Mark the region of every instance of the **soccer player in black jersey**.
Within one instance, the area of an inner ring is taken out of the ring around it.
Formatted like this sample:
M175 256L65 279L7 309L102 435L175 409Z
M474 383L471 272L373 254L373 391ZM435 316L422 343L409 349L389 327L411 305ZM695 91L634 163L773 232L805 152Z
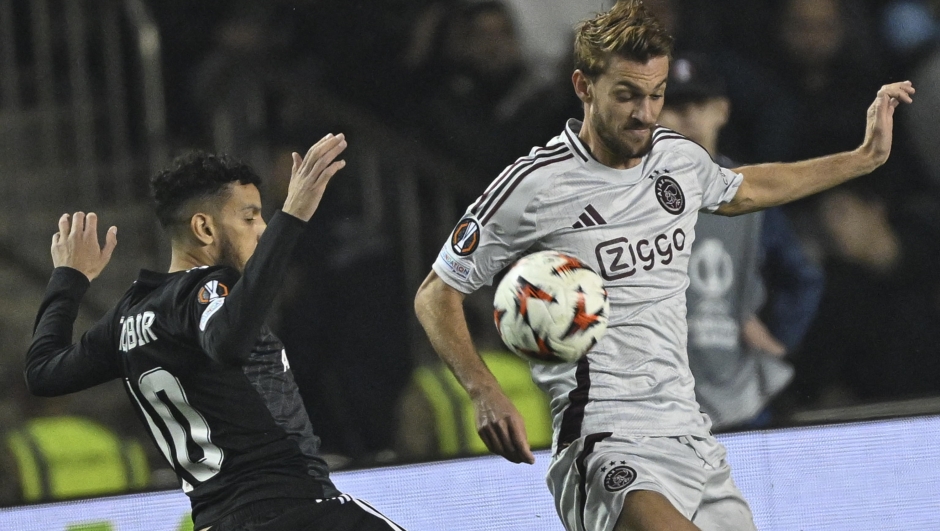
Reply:
M79 391L116 378L123 379L128 396L191 500L196 530L375 530L402 529L363 502L338 492L329 478L327 466L318 455L319 438L315 437L281 344L264 322L286 270L291 250L314 212L331 177L346 164L337 158L347 146L343 134L325 136L302 157L295 153L287 199L267 227L261 216L260 179L249 167L214 155L196 154L177 160L175 167L152 178L157 215L172 240L172 257L168 274L144 270L118 303L73 345L72 328L82 295L107 264L116 245L117 227L109 228L103 249L98 242L96 214L62 215L52 243L54 270L36 321L33 341L25 361L28 388L36 395L53 396Z

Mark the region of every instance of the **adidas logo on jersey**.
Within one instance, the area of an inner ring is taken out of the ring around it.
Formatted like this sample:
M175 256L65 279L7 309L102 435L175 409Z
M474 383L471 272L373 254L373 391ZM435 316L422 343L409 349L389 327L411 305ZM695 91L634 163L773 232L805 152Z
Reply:
M585 227L591 227L597 225L605 225L608 223L604 219L590 203L579 216L577 221L571 227L577 229Z

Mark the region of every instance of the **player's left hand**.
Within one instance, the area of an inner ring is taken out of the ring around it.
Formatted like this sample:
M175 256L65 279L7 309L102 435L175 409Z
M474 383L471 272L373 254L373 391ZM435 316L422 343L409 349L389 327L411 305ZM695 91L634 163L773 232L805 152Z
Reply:
M902 102L913 103L912 96L916 92L910 81L904 81L882 86L867 112L867 124L865 138L859 149L870 158L877 167L885 163L890 154L893 136L893 117L895 108Z
M67 213L61 216L58 223L59 231L53 235L51 251L54 267L69 267L77 270L84 274L90 281L95 279L109 262L117 243L117 227L113 226L108 229L104 248L100 247L97 231L97 215L93 212L86 215L82 212L77 212L70 217Z
M532 464L536 461L530 449L526 432L524 419L508 397L501 390L495 389L472 398L473 403L476 414L476 422L478 434L490 451L505 458L514 463L524 463Z
M337 135L328 134L310 148L305 156L301 157L298 153L292 153L293 164L291 178L288 189L288 193L282 208L284 212L304 221L308 221L316 211L328 183L335 173L345 167L345 160L335 160L346 149L347 143L343 133Z

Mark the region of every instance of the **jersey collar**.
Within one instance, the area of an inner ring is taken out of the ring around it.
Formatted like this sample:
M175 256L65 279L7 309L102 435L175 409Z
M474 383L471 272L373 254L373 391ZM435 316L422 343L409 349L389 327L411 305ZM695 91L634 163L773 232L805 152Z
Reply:
M578 136L583 125L582 121L575 119L569 119L561 136L564 143L568 145L574 154L576 159L592 173L622 182L632 183L641 181L643 177L643 171L648 155L644 157L640 164L632 168L626 169L615 169L600 163L591 153L587 146Z
M161 284L170 275L167 273L159 272L145 269L141 269L135 283L153 287Z

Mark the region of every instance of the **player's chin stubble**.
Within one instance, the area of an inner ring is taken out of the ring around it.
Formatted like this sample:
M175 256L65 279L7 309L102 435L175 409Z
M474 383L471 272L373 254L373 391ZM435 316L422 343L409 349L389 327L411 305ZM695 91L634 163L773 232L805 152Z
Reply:
M650 152L652 145L651 136L639 146L632 145L618 134L622 130L610 124L598 114L595 115L596 130L598 137L608 150L623 160L641 158ZM631 123L626 126L632 128L642 127L642 123Z
M220 239L220 250L218 259L216 264L233 268L241 272L244 265L240 261L234 245L231 239L223 235Z

